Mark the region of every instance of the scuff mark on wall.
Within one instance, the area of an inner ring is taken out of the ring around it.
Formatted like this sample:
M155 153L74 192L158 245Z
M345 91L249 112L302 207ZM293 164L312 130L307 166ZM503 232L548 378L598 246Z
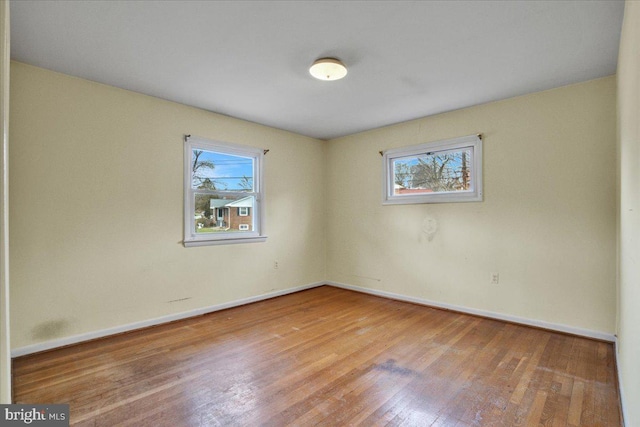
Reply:
M363 279L370 280L374 281L381 282L382 279L378 278L353 274L345 273L339 273L339 274Z
M422 223L422 235L426 238L428 242L431 242L437 233L438 229L438 224L436 219L432 217L426 217Z
M193 297L187 297L183 298L167 301L167 303L171 303L185 301L190 299Z
M64 336L71 323L69 320L62 318L44 322L37 325L31 329L31 335L34 340L48 340Z

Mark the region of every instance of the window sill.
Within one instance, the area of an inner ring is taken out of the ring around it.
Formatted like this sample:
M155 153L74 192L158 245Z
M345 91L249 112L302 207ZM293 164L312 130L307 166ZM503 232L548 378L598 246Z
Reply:
M259 237L233 238L224 239L208 240L187 240L183 241L184 247L193 247L203 246L224 245L232 244L251 243L255 243L266 242L268 236L261 236Z
M392 197L384 199L382 204L385 205L420 204L445 203L483 202L483 197L482 193L478 194L474 193L468 193L464 195L460 194L434 195L426 196Z

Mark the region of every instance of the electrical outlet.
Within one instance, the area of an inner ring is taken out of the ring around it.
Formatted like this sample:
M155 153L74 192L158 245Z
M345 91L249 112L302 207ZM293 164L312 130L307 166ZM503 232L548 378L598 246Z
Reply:
M278 261L274 261L273 267L274 269L278 269L279 268L279 264Z
M491 279L490 283L493 284L499 284L499 273L495 272L493 273L491 273Z

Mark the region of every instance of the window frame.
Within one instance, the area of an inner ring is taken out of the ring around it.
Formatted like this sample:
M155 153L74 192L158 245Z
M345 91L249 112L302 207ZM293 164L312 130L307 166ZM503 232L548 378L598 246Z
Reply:
M264 227L265 207L264 179L263 175L264 167L264 153L263 149L187 135L184 139L184 182L183 186L184 196L184 231L183 246L188 247L230 244L264 242L267 238ZM235 156L249 157L253 159L253 192L196 189L192 189L192 152L195 149ZM235 232L226 232L199 234L195 232L195 220L194 215L196 194L220 194L225 196L242 198L250 196L254 197L253 214L252 218L253 226L251 231L239 233Z
M382 152L383 158L383 205L410 204L464 202L475 202L483 200L482 176L482 135L469 135L460 137L405 147L389 149ZM463 150L464 149L471 149L472 155L470 176L471 190L463 191L440 192L398 195L394 194L395 180L395 172L393 164L396 159L407 157L417 156L421 154Z
M249 212L250 208L248 207L238 207L238 216L241 217L245 217L249 216Z

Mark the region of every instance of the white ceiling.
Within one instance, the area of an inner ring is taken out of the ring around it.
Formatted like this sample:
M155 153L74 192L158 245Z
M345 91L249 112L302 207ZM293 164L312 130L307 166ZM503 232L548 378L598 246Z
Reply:
M624 1L341 1L286 1L228 2L198 1L36 1L12 0L11 6L11 39L13 59L60 72L323 139L328 139L424 116L609 75L615 74ZM334 82L319 82L308 75L308 68L315 59L326 56L338 57L350 68L346 79Z

